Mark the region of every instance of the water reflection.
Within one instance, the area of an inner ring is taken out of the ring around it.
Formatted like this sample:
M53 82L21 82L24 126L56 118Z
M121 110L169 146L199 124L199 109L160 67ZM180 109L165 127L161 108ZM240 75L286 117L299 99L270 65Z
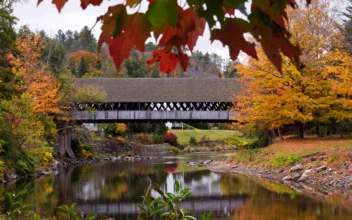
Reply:
M204 168L191 168L185 163L192 160L214 158L216 154L196 154L177 157L167 157L157 161L121 162L82 166L68 169L55 176L49 176L36 180L19 182L1 189L2 192L17 189L27 189L30 194L25 198L27 202L32 204L36 212L46 216L54 215L56 206L64 203L69 204L77 202L77 209L86 213L102 216L106 215L118 219L135 219L138 213L135 204L141 202L144 191L148 187L148 182L144 176L148 175L154 182L160 183L162 189L168 192L174 192L173 180L178 179L183 187L192 187L192 196L179 205L185 209L191 210L195 216L199 216L204 212L213 211L213 219L351 219L352 211L335 204L330 204L311 199L284 186L263 181L259 183L244 177L227 174L212 173Z

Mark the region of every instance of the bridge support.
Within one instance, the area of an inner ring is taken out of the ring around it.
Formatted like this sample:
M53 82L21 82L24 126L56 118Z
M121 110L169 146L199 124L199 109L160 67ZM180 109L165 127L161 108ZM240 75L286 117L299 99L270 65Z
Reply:
M76 157L73 151L71 146L72 134L71 134L72 132L70 126L68 129L67 127L60 130L59 133L58 153L62 156L67 156L73 159L77 158Z

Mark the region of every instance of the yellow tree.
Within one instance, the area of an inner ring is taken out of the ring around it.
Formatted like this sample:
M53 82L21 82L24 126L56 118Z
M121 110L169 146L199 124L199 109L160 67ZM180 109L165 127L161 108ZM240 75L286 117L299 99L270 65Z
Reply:
M338 29L338 23L331 17L328 2L324 0L314 0L309 8L294 10L289 10L290 23L289 27L292 34L292 41L300 45L302 54L301 63L296 66L289 58L284 58L282 66L282 72L279 72L264 55L266 48L259 47L257 48L260 61L250 58L247 63L239 65L238 70L243 75L242 80L245 85L245 89L244 94L238 97L238 102L235 110L239 111L237 118L240 125L249 129L273 129L282 127L283 125L296 123L298 127L298 136L303 138L303 124L311 121L322 122L326 122L335 115L331 110L330 106L335 104L336 99L334 98L328 78L323 65L323 58L328 51L338 42L342 39Z
M16 39L16 47L20 53L17 57L10 53L8 57L13 67L13 72L18 76L22 77L24 82L18 89L28 91L34 101L34 108L35 112L43 113L45 115L51 115L56 114L60 112L58 105L59 99L57 96L58 90L58 86L52 74L46 72L45 67L40 60L40 51L42 47L42 43L41 38L39 34L31 34L27 27L24 29L28 31L24 34L23 34Z
M326 60L327 62L326 67L326 71L329 77L329 82L332 89L332 93L337 98L336 103L333 107L334 113L334 117L339 121L346 119L352 119L352 98L351 100L352 94L352 55L349 53L341 49L336 49L326 54Z

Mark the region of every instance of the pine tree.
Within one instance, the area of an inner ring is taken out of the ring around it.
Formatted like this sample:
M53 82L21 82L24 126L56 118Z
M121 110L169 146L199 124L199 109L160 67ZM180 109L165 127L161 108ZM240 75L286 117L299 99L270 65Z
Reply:
M82 57L78 67L78 73L77 77L81 78L82 76L88 72L88 65L84 58L85 57Z

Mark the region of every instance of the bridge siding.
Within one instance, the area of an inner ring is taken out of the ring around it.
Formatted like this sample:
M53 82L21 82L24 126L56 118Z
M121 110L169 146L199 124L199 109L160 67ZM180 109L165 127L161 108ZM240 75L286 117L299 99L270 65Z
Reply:
M72 115L72 120L75 121L89 122L100 121L144 121L148 120L169 121L229 121L235 114L234 112L226 111L75 111Z

